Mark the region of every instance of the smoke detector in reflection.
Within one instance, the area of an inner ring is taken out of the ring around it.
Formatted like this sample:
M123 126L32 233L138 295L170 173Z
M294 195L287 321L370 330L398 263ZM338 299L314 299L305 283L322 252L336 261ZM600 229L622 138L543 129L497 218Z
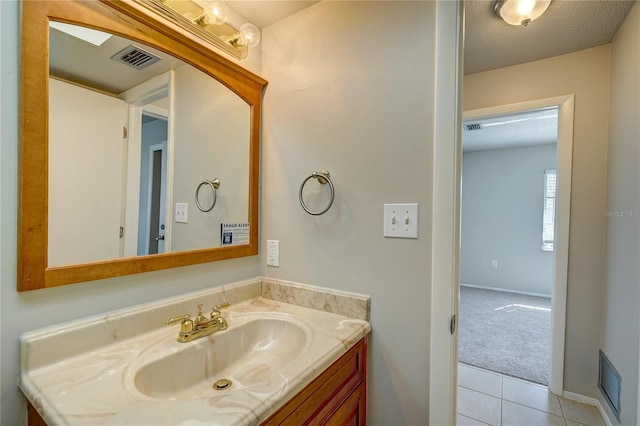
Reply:
M135 45L131 45L117 53L110 58L118 62L123 63L136 69L141 70L161 60L161 58Z

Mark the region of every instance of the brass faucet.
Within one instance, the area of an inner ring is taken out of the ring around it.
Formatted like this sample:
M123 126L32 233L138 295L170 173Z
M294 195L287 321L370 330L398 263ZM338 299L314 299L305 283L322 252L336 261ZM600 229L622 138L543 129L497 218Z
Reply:
M229 302L224 303L213 307L208 319L202 313L203 304L198 304L198 313L195 319L191 319L189 314L169 319L166 324L170 326L180 323L181 327L177 340L180 343L190 342L228 328L228 323L221 315L221 309L231 306Z

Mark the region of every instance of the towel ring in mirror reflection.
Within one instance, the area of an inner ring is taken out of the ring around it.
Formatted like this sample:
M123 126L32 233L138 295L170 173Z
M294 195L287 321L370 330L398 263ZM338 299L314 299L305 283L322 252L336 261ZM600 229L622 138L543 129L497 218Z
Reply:
M211 180L205 180L200 183L197 188L195 194L195 202L199 210L203 212L207 212L211 211L214 207L216 203L217 199L217 190L220 186L220 178L215 178ZM208 185L211 189L213 194L213 199L212 203L210 207L206 209L201 206L199 199L199 194L200 190L204 185Z
M328 211L332 205L334 200L335 193L335 189L333 184L330 178L330 173L326 170L322 170L318 172L314 172L303 181L300 187L299 194L299 200L302 207L308 214L316 216L321 215ZM329 184L330 192L330 199L328 205L323 210L315 212L310 210L305 203L303 197L303 191L304 187L308 181L313 178L318 180L322 185Z

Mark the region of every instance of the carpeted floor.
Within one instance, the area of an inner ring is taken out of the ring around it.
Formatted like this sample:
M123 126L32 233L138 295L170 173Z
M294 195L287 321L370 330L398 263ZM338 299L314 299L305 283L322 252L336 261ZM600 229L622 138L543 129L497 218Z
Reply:
M551 320L551 299L465 287L460 287L459 361L465 363L548 386L550 356Z

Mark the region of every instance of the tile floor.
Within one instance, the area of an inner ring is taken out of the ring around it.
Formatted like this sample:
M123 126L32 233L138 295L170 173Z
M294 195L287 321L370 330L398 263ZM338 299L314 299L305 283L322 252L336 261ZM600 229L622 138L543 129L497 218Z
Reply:
M457 422L457 426L496 425L533 426L542 425L577 426L581 425L594 426L602 426L606 425L597 408L550 394L547 387L486 370L460 363L458 369Z

